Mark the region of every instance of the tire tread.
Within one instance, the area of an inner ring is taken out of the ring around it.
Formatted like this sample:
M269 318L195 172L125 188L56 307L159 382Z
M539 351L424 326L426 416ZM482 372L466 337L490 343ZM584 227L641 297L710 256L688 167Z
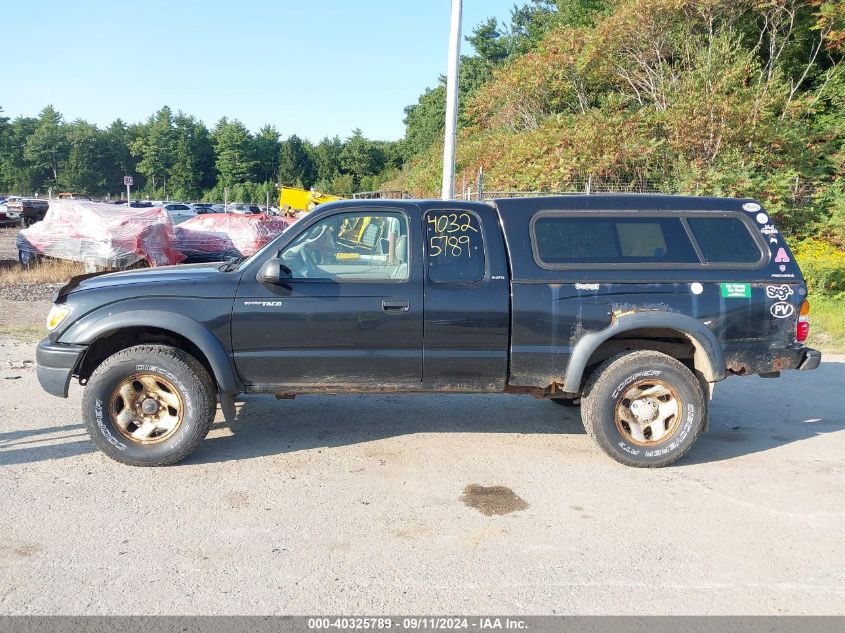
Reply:
M216 412L216 388L214 382L205 368L197 359L183 350L166 345L156 344L144 344L123 349L104 360L93 372L83 394L83 414L90 436L99 449L114 459L112 448L99 431L89 420L86 414L90 409L90 398L94 397L92 386L96 386L98 379L114 366L120 363L134 358L146 362L154 362L155 357L165 357L199 382L199 390L192 394L198 415L198 420L190 440L176 452L156 460L139 461L122 455L116 460L128 465L145 467L172 465L186 458L208 434Z
M691 448L700 434L704 423L698 425L692 430L693 436L681 452L668 454L665 459L649 463L644 463L617 453L611 453L605 445L606 438L596 431L595 425L600 419L599 408L601 404L600 398L594 395L597 390L602 390L604 383L610 381L610 369L624 373L635 370L643 365L657 362L665 364L687 375L691 386L699 391L703 405L702 420L706 420L707 411L706 402L699 380L688 367L676 359L663 353L650 350L638 350L621 352L609 358L593 371L585 386L581 402L582 420L587 434L611 457L624 465L643 468L659 468L672 463L683 457Z

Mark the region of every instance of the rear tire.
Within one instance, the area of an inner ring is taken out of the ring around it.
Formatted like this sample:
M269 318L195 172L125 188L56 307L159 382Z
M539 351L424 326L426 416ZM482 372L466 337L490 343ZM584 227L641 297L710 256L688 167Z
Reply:
M706 403L700 382L690 370L676 359L661 353L650 351L636 351L622 353L608 360L593 373L586 386L582 400L582 419L586 430L606 453L621 464L637 467L660 467L668 465L681 458L692 446L701 432L706 419Z
M83 417L92 441L107 455L120 463L137 466L158 466L174 464L188 456L207 435L216 413L216 391L214 383L205 368L193 357L181 350L163 345L144 345L125 349L109 357L94 371L83 393Z

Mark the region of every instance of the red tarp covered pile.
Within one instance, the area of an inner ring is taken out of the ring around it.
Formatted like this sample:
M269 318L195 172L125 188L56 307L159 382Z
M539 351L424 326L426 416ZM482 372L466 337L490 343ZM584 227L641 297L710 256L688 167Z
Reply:
M295 222L295 218L277 217L264 214L251 215L230 213L228 214L209 214L199 215L180 224L175 229L175 247L188 258L206 258L210 256L231 257L246 257L252 255Z
M82 262L88 267L125 268L143 260L150 266L177 264L186 258L174 247L175 236L171 219L162 208L117 208L113 205L73 200L51 200L45 219L20 232L17 238L17 246L23 261L31 254Z

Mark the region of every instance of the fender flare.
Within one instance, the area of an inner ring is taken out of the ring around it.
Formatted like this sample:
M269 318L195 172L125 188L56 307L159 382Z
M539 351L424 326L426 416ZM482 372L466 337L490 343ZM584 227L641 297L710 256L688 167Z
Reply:
M576 345L568 362L564 383L564 391L579 394L584 373L590 358L602 343L621 333L642 328L659 328L675 330L687 337L695 348L694 364L709 384L726 378L726 364L722 348L712 331L699 320L683 314L661 311L651 311L619 315L610 326L600 331L584 335Z
M122 329L134 327L152 327L178 334L189 340L201 350L208 360L221 394L234 396L242 391L237 375L230 359L218 338L200 322L181 314L154 310L138 310L132 309L99 317L100 311L90 313L75 323L59 336L58 342L77 344L90 345L103 336Z

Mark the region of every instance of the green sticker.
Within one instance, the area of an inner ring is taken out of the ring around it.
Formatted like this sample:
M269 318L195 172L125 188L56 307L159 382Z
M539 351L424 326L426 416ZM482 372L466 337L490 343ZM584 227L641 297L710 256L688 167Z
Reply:
M751 289L750 284L744 283L721 283L721 296L724 298L751 298Z

